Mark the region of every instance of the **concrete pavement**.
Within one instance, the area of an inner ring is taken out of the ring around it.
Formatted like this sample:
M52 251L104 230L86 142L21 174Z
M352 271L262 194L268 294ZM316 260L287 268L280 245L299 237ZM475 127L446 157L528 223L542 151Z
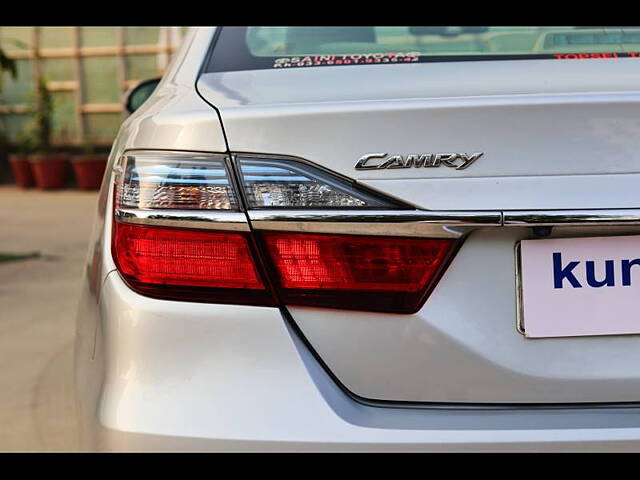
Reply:
M30 190L23 191L11 186L0 186L0 253L21 254L37 251L42 255L38 258L0 263L0 451L72 451L78 449L78 434L72 392L73 343L75 314L83 266L97 203L97 193L72 190L45 192Z

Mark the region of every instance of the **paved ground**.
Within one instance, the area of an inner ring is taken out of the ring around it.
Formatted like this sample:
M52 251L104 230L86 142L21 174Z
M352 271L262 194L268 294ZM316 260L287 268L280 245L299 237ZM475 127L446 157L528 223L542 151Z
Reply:
M72 371L74 320L80 281L97 200L97 193L68 190L54 192L24 191L9 186L0 186L0 253L21 253L40 252L40 258L12 262L0 263L0 451L29 451L74 450L78 448L78 436L72 392Z

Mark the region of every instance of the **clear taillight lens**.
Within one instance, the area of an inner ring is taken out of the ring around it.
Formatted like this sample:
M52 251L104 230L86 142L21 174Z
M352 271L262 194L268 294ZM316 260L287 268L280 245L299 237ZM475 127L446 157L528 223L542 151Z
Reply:
M237 198L233 189L224 159L219 156L208 155L155 152L147 151L143 152L134 152L121 158L117 166L116 191L116 208L151 209L188 209L211 210L238 210Z
M375 208L380 209L397 207L397 205L370 192L352 182L297 161L273 159L238 158L243 187L249 208L344 208L348 209L361 208Z

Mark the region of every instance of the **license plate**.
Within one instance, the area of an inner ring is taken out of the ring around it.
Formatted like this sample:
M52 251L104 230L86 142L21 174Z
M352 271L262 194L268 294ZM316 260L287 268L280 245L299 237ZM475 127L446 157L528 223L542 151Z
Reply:
M640 236L630 236L521 240L519 247L518 321L521 332L529 338L599 335L640 334Z

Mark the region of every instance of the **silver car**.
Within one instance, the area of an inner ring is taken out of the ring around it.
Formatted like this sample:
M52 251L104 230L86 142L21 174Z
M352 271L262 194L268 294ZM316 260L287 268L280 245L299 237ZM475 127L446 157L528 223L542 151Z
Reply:
M640 27L219 27L192 29L162 80L141 85L127 99L132 115L124 122L114 143L102 188L77 320L76 385L85 449L107 450L320 451L640 450L640 267L640 134Z

